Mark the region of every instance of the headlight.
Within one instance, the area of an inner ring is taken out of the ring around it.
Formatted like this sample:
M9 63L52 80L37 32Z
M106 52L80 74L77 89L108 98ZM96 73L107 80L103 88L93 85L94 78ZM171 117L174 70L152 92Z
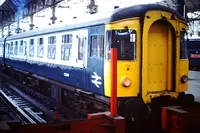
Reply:
M181 82L184 83L186 83L188 80L188 76L187 75L183 75L181 78Z
M121 84L125 87L126 87L130 86L131 82L129 78L125 77L121 79Z

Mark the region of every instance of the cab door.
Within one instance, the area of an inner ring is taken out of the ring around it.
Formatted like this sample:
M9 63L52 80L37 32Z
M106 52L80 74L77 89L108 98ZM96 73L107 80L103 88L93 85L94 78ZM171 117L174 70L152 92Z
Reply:
M170 90L171 88L171 82L172 76L171 57L172 49L171 43L167 41L172 41L167 39L171 36L171 31L170 33L169 28L170 26L166 23L159 21L153 23L149 30L148 37L148 41L147 50L148 48L147 55L148 59L147 60L147 85L148 91L149 93L153 92L152 93ZM170 82L170 86L166 85L169 83L167 82ZM170 76L169 78L168 80L168 76ZM167 61L170 60L169 62Z
M170 13L163 12L159 11L152 11L147 14L152 19L145 18L144 25L143 36L142 59L142 88L143 98L146 102L150 102L150 99L161 94L166 94L171 92L175 90L175 74L176 66L175 68L176 58L176 44L175 29L171 20L170 19ZM163 15L167 18L169 17L169 21L160 17Z

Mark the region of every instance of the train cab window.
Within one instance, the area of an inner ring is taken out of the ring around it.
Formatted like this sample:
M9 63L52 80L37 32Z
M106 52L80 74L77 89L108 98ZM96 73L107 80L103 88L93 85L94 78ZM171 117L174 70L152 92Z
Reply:
M132 30L126 31L128 30L116 30L115 33L116 38L115 42L117 46L118 50L118 60L135 60L136 58L136 39L135 41L136 36L136 32Z
M69 61L70 58L72 54L72 36L73 38L72 34L64 34L66 35L62 35L62 39L61 52L61 60L68 61Z
M23 56L23 40L20 41L19 51L19 55L22 56Z
M18 41L15 41L14 54L14 55L18 55Z
M44 44L43 46L44 42L44 39L42 38L38 38L37 47L37 57L42 58L43 58L44 54Z
M10 55L13 55L13 42L11 42L10 47Z
M90 56L97 57L103 57L103 53L105 52L103 50L104 46L104 42L103 44L104 40L104 36L102 35L93 35L91 36L90 47Z
M56 36L52 36L48 37L48 50L47 57L50 59L55 59L56 57Z
M115 45L114 48L115 46L118 50L118 55L117 59L120 60L135 60L136 58L136 31L134 30L115 30L111 31L107 31L107 36L106 53L106 59L109 60L110 58L110 51L111 45Z
M29 42L29 57L34 57L34 39L30 39Z
M187 53L187 42L186 39L187 41L186 36L186 32L185 31L181 31L180 34L180 59L187 59L188 58Z

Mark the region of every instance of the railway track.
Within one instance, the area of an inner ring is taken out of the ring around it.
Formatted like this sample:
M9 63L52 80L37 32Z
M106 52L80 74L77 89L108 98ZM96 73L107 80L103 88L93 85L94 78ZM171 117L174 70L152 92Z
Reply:
M0 92L0 115L1 113L0 118L0 122L5 121L18 121L19 119L18 114L17 116L16 111L15 114L11 107L7 104L4 98L1 94Z
M11 119L17 119L24 124L31 124L42 123L46 123L47 121L42 118L42 114L44 113L34 107L31 103L28 102L24 99L18 95L13 92L9 90L3 89L5 88L0 88L1 103L1 107L5 108L3 109L4 113L6 112L10 112L6 114L8 114L9 115L9 119L7 118L9 120L11 118L10 116L14 117ZM3 114L3 112L0 113Z
M59 113L59 120L61 121L86 118L83 116L57 103L51 99L43 95L24 85L16 81L10 77L2 73L0 73L0 93L7 103L9 103L15 111L18 110L19 114L18 113L18 118L20 118L23 123L27 124L31 123L32 124L51 122L57 120L57 116L56 115L58 111ZM1 113L0 116L1 118Z

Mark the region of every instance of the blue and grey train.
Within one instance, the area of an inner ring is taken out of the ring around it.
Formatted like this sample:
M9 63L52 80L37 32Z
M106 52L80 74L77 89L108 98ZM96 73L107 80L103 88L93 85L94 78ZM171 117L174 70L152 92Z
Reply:
M149 107L145 106L155 101L163 101L158 99L162 99L177 100L188 88L188 62L184 36L187 32L188 28L186 20L178 13L172 9L161 5L153 4L146 4L142 5L137 5L121 9L117 9L110 14L105 14L102 16L94 14L84 20L75 19L72 24L67 25L55 28L41 29L35 29L30 31L9 36L0 42L1 50L0 54L2 66L6 66L6 72L12 76L14 72L16 79L42 92L48 92L49 96L62 103L76 110L88 113L92 111L104 111L108 109L111 87L111 74L110 49L114 43L118 51L117 60L117 92L119 112L123 116L127 116L133 120L132 118L139 120L146 115L141 112L149 112Z

